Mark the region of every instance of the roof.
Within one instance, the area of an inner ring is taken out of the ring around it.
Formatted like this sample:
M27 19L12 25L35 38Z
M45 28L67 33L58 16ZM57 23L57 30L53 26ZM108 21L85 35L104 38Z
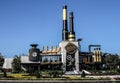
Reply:
M4 63L2 68L5 69L12 69L12 64L13 58L5 58Z
M92 54L93 53L85 52L80 52L80 55L83 56L91 56Z
M34 62L36 61L31 61L29 60L29 56L21 56L21 63L40 63L40 61Z

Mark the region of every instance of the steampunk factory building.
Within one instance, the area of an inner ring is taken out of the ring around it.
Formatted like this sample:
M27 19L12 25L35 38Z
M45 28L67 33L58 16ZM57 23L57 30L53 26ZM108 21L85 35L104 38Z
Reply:
M76 71L76 73L78 73L83 69L90 69L94 67L94 68L99 69L101 65L102 62L101 51L100 52L101 46L99 45L90 45L88 46L89 50L88 52L81 52L81 47L80 43L82 39L76 39L76 34L74 30L74 17L73 12L70 12L69 15L69 28L68 28L67 11L67 5L63 6L63 21L62 36L62 40L59 44L59 46L53 47L47 47L49 46L44 47L40 50L41 49L37 48L37 44L31 44L31 49L30 47L28 55L25 55L21 56L21 66L24 71L28 71L33 70L33 71L42 70L51 70L56 69L61 70L61 69L65 72L72 71ZM92 47L95 50L91 50Z

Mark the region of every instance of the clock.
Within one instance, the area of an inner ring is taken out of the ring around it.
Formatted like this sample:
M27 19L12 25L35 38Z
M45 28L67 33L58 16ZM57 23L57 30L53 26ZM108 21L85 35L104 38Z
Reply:
M37 52L33 52L32 55L34 57L38 56L37 55Z

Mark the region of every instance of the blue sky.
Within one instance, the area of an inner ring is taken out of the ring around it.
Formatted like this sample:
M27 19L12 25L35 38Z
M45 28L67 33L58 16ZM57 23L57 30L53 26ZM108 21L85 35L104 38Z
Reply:
M30 43L35 43L39 44L38 48L40 48L44 45L45 46L54 46L58 45L62 38L61 34L62 28L62 6L66 4L68 7L68 12L74 11L74 25L76 33L76 38L81 38L83 39L82 43L81 41L82 51L88 51L88 45L91 44L100 44L102 47L102 51L104 52L115 53L120 54L120 43L119 45L120 39L120 0L0 0L0 51L4 56L5 57L12 57L16 54L20 55L21 54L28 54L28 50L30 47Z

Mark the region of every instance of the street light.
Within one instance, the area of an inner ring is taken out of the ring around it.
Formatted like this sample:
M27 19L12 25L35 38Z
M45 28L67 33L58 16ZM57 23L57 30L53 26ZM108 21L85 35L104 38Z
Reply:
M81 51L81 48L80 41L82 41L82 38L79 38L77 39L79 47L79 51Z

